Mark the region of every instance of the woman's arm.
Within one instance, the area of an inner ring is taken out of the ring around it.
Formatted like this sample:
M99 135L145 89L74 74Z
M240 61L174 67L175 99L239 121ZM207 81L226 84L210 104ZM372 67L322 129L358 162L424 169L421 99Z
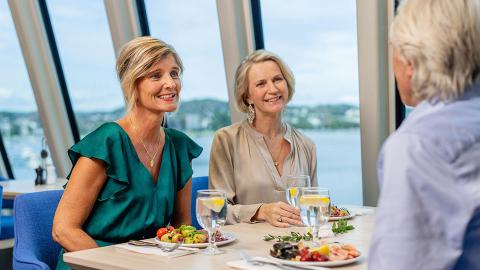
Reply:
M84 157L80 157L73 169L70 179L57 208L53 222L52 235L54 241L58 243L67 251L75 251L97 247L96 242L81 228L88 217L94 205L98 195L107 178L104 162L97 159L92 159Z
M173 215L172 226L177 227L184 224L192 224L191 211L191 197L192 179L190 178L185 185L181 190L177 191L175 199L175 206Z
M210 158L209 177L209 188L218 189L226 191L228 203L227 214L227 224L232 224L242 222L266 221L275 226L286 227L290 224L302 224L300 220L298 209L292 207L282 202L278 202L265 204L261 203L244 205L235 203L236 199L235 175L233 157L233 147L230 137L223 133L216 133L212 143ZM252 184L252 192L260 193L264 191L259 190ZM277 221L282 215L282 222ZM249 182L249 179L244 180ZM255 168L250 169L255 170Z

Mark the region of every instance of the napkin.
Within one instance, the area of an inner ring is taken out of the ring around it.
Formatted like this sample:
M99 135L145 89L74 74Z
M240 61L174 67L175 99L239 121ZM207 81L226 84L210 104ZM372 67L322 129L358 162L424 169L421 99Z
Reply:
M277 270L282 269L273 265L266 264L262 265L255 265L249 264L244 260L238 260L234 261L231 261L227 262L227 265L232 268L246 270ZM329 270L328 268L316 266L291 266L291 270L296 269L301 269L320 270ZM269 261L271 262L272 261L267 258L263 257L254 257L255 260L265 261ZM286 265L283 265L287 268L290 268L290 266Z
M190 249L186 250L182 249L177 249L171 252L165 252L160 249L160 248L148 246L137 246L131 245L124 243L126 244L120 244L115 246L115 247L120 248L139 253L145 254L158 255L163 256L169 258L173 258L191 254L198 252L198 249Z

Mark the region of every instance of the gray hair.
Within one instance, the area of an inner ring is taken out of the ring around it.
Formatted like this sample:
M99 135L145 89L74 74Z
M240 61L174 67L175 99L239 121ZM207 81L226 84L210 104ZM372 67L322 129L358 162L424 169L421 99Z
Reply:
M479 78L480 70L480 0L403 0L390 29L390 42L397 50L402 61L410 63L414 69L411 85L414 97L419 100L430 100L434 97L438 97L445 102L454 99L463 94L464 89L470 86Z

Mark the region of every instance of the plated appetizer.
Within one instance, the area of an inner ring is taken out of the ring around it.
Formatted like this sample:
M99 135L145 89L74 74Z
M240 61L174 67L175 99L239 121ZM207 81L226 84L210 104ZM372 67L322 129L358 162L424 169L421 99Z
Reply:
M157 240L161 242L167 243L171 243L182 242L185 244L198 244L207 243L208 239L208 235L207 231L203 230L196 230L196 228L192 226L186 225L182 225L176 229L171 226L164 227L157 230ZM215 242L220 242L228 240L229 238L221 233L219 230L215 234Z
M351 215L348 209L341 207L343 208L336 207L338 206L333 205L331 208L330 215L330 217L350 217Z
M310 247L302 242L298 244L291 244L287 242L275 243L270 251L270 255L275 258L285 260L297 262L323 262L344 261L354 259L360 256L360 253L355 246L349 244L333 243L325 243L318 247Z

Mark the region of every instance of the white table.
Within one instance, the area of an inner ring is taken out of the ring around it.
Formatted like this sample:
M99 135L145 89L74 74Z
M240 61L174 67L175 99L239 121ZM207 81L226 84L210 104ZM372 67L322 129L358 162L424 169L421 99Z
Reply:
M3 188L3 198L8 199L14 199L18 195L22 194L42 191L53 190L59 190L63 189L63 185L68 181L65 179L57 179L54 184L35 185L33 178L32 180L16 180L0 181L0 184Z
M196 254L184 256L176 258L167 258L156 255L147 255L130 251L113 246L98 248L67 253L64 256L64 261L74 269L178 269L228 269L226 262L240 259L239 250L243 249L248 251L253 256L268 256L269 250L272 246L274 242L266 242L262 240L264 235L269 234L275 234L282 235L287 234L291 231L305 232L307 228L301 227L277 228L265 223L250 224L242 223L243 224L229 225L225 226L221 231L233 233L237 237L237 241L225 246L220 247L225 253L220 255L208 256L201 254ZM355 226L354 230L345 234L338 235L335 239L342 242L354 244L362 253L364 259L357 263L341 267L333 268L336 270L345 269L358 270L367 268L366 259L370 243L374 220L374 208L363 207L358 209L364 212L370 212L361 216L357 216L350 220L350 223Z

